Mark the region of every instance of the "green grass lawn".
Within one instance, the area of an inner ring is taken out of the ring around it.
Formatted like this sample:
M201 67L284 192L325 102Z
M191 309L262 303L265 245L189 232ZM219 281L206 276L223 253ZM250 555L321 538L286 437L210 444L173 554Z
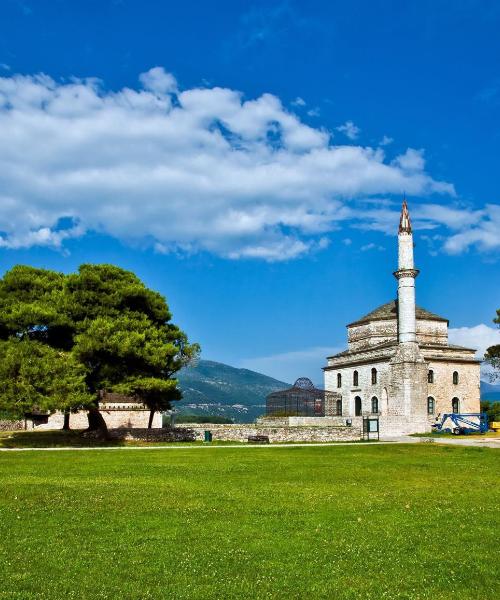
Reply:
M84 598L135 599L251 599L398 599L449 598L492 599L499 596L499 457L497 450L422 444L389 446L354 445L337 447L185 448L170 450L0 452L0 598L27 600Z

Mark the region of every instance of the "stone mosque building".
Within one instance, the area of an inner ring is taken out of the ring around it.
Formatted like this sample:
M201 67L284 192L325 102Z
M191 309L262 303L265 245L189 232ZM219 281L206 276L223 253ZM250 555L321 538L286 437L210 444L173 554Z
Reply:
M398 268L394 275L398 283L397 299L381 306L347 326L348 349L328 358L328 364L324 368L325 390L337 393L336 413L354 420L360 416L379 415L381 433L387 435L429 431L431 425L440 414L456 412L480 412L480 363L475 358L475 350L450 344L448 340L448 320L417 306L415 302L415 281L419 273L414 265L412 228L407 203L403 201L398 237Z

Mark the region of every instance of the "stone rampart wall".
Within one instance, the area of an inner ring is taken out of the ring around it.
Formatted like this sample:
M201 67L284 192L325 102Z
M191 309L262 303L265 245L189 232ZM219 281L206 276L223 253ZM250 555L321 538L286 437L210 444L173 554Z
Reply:
M270 443L291 442L324 442L347 441L359 441L361 437L361 428L357 426L350 427L342 426L279 426L236 424L190 424L190 428L195 432L196 439L203 440L205 431L211 431L214 440L247 442L249 436L262 435L268 436Z
M9 420L0 420L0 431L13 431L24 430L25 426L25 424L24 420L11 421Z
M109 429L127 428L147 428L149 417L149 411L144 409L127 410L105 409L99 409ZM37 425L28 420L28 429L45 430L62 429L64 420L64 416L62 412L57 412L49 416L48 423ZM70 429L86 429L88 426L87 411L81 411L70 415ZM153 428L161 428L162 424L162 418L161 413L156 412L153 421Z

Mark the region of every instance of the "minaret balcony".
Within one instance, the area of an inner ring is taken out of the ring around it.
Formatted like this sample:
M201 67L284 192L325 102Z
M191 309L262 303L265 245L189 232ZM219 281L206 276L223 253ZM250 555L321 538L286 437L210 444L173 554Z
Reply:
M420 272L418 269L400 269L396 271L393 274L396 279L400 279L405 277L409 277L416 278Z

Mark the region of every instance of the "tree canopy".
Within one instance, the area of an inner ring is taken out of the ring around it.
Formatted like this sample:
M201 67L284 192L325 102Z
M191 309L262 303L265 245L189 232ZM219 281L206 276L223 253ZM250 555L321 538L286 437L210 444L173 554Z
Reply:
M34 407L45 410L73 410L96 403L100 390L112 391L137 396L151 410L150 425L155 411L170 408L170 403L181 398L174 374L199 352L198 344L189 344L186 334L171 322L171 315L164 297L148 288L135 274L112 265L97 265L85 264L75 273L68 275L26 266L15 266L0 281L0 354L7 359L0 370L0 382L6 383L0 406L25 411Z
M486 350L485 357L485 361L492 367L491 380L500 379L500 345L495 345L490 347ZM500 326L500 309L497 309L497 316L493 320L493 322Z

